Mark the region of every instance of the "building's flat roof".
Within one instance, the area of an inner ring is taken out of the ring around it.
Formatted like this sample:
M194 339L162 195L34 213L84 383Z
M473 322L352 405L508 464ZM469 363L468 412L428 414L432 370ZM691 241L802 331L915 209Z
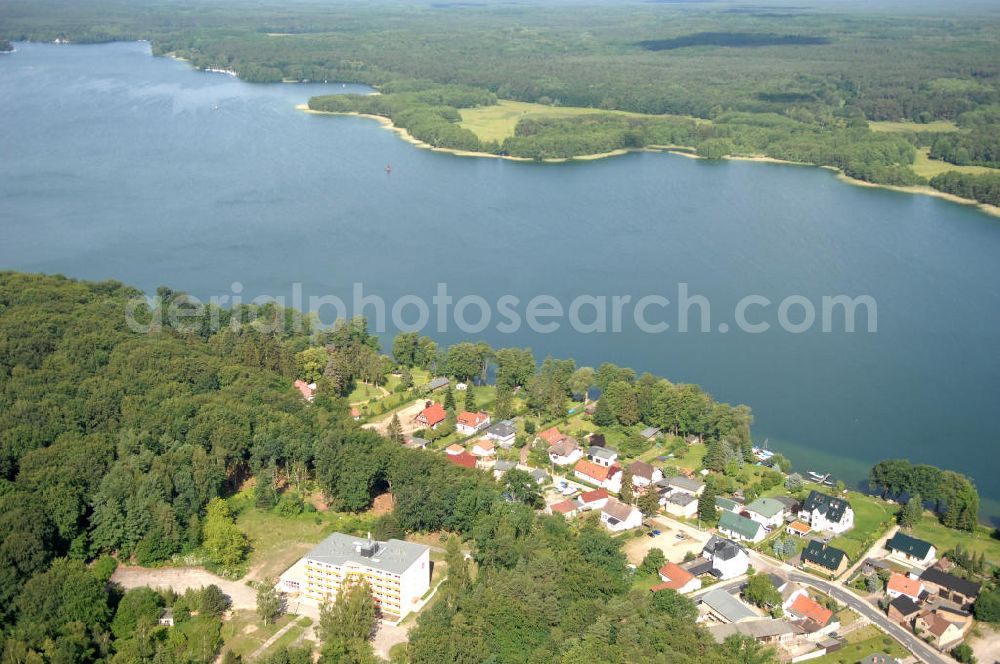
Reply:
M701 601L726 620L733 623L752 618L760 617L745 604L734 596L723 590L714 590L707 593L701 597Z
M333 533L306 554L305 558L327 564L341 566L348 563L365 566L396 574L402 574L430 548L424 545L393 539L384 542L373 539L374 550L371 555L364 555L364 550L370 540L366 538L339 533Z

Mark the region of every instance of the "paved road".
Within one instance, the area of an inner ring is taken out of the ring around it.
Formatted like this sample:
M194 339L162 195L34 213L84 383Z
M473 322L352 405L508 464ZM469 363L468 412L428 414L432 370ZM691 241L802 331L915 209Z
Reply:
M811 586L820 590L868 619L901 643L920 659L929 664L953 664L955 660L941 654L910 632L892 621L878 609L859 597L837 585L819 579L812 575L799 572L788 572L789 579L802 584Z

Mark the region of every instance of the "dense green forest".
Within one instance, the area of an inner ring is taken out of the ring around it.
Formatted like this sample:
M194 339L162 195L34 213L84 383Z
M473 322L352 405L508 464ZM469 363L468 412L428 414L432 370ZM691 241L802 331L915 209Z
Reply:
M971 199L995 205L1000 205L1000 174L970 174L954 172L946 172L933 177L930 183L935 189L964 198Z
M837 167L853 177L876 183L906 185L925 183L911 168L915 156L902 136L872 135L865 123L870 120L905 120L919 123L979 114L992 120L937 141L931 154L954 163L995 164L1000 65L994 53L998 18L959 11L946 17L855 8L835 12L829 5L762 6L720 2L595 4L556 1L534 5L479 5L470 3L299 5L222 3L196 7L155 0L140 6L115 1L13 0L0 9L0 38L87 41L146 38L152 41L154 54L176 53L199 67L230 68L247 81L332 80L378 85L386 98L313 99L313 108L384 114L419 139L438 146L533 158L555 158L655 145L680 145L696 149L701 156L760 155ZM557 105L622 110L655 116L629 119L608 115L557 121L523 120L507 141L484 143L458 124L458 109L491 103L498 98ZM656 117L665 114L695 118L708 123Z
M378 520L376 536L391 537L411 531L448 530L474 542L476 580L454 571L446 600L420 618L406 658L414 662L437 662L444 651L458 661L479 661L487 651L499 662L549 661L599 652L606 661L727 661L737 652L767 663L771 656L740 640L719 646L689 620L692 605L679 597L628 595L625 560L618 543L593 523L571 529L560 517L539 516L529 505L502 499L505 489L488 475L459 469L439 455L409 449L358 426L348 415L345 398L357 378L374 380L395 363L382 356L362 320L315 332L297 312L255 307L210 311L139 334L126 325L125 308L140 293L116 282L92 282L0 272L0 653L10 662L211 662L220 647L219 598L210 590L178 596L122 590L107 583L117 560L153 565L184 553L222 572L244 558L248 542L233 523L233 501L222 501L251 477L281 477L288 492L308 481L320 486L334 508L352 513L370 508L374 496L392 487L396 509ZM438 351L430 340L402 337L393 346L399 365L422 363L455 376L473 377L495 362L500 389L524 388L526 408L542 419L564 411L572 393L593 384L605 386L608 396L601 418L634 423L640 417L656 418L674 430L697 432L736 455L749 443L749 409L718 404L695 386L675 385L610 365L587 371L570 362L550 359L537 366L529 351L466 343ZM156 309L138 308L140 320L156 321L164 311L191 309L184 295L162 287ZM317 400L308 405L292 387L292 379L308 369L322 355ZM324 662L371 661L370 646L338 643L327 650ZM177 628L157 628L152 624L165 603L180 617ZM249 320L272 322L276 332L263 334Z

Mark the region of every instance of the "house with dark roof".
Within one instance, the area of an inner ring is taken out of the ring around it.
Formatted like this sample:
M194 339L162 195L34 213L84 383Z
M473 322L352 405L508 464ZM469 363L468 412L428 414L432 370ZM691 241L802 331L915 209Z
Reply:
M660 502L666 512L669 514L686 518L693 518L697 513L699 499L693 495L688 493L675 491L668 494L662 498Z
M445 377L434 377L424 388L431 392L449 386L449 379Z
M930 543L910 536L898 531L886 544L886 549L890 551L888 558L896 559L908 565L925 568L932 564L936 558L936 548Z
M893 621L905 627L909 628L912 621L921 610L921 606L905 595L901 595L890 601L887 611L888 618Z
M843 551L816 540L811 540L801 554L801 562L803 567L810 568L836 577L848 568L848 555Z
M766 535L763 525L756 521L730 511L723 511L719 520L718 527L719 532L728 537L736 541L747 541L755 543L764 539Z
M981 584L964 579L943 571L935 567L930 567L921 574L920 579L929 592L936 594L940 598L952 602L963 608L969 607L974 603L980 592Z
M714 534L702 549L702 557L711 563L711 573L721 579L726 580L745 574L749 566L749 556L746 550L737 543Z
M715 499L715 506L717 510L738 512L742 509L742 505L733 500L718 495Z
M843 533L854 526L854 513L848 501L812 490L800 510L798 518L810 525L813 530L820 531L828 531L838 534Z
M700 496L704 492L705 485L700 481L682 476L678 475L663 479L660 485L672 491L681 491L689 493L696 496Z
M486 436L502 448L509 449L514 445L516 437L516 423L512 418L506 420L502 420L491 425L486 431Z

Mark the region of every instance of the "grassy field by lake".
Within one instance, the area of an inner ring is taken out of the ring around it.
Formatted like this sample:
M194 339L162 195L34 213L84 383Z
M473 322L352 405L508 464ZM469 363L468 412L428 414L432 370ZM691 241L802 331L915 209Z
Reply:
M986 560L996 565L1000 565L1000 539L994 538L994 529L980 528L976 533L969 533L948 528L942 525L937 518L931 515L925 515L920 523L912 529L912 536L931 542L936 548L939 556L945 552L952 549L960 543L964 549L977 554L981 552L985 555Z
M894 507L878 499L855 492L850 492L847 497L854 511L854 527L850 531L831 540L830 544L845 551L852 560L856 560L858 556L872 544L887 528L891 523L895 511Z
M930 178L941 173L952 171L971 174L1000 173L1000 169L996 169L988 167L971 165L967 166L961 166L953 164L940 160L930 158L928 148L917 149L916 160L912 166L913 170L919 175L926 178Z
M917 132L921 131L932 132L941 132L958 131L958 126L953 122L949 120L938 120L922 124L908 121L869 121L869 127L872 131L883 132Z
M644 114L622 111L583 107L563 106L554 106L509 100L499 100L496 105L460 109L461 120L460 125L472 131L483 141L495 140L501 142L506 138L514 135L515 127L520 120L528 117L535 118L567 118L598 114L611 114L634 117L652 117ZM697 120L701 122L708 122L705 120Z

